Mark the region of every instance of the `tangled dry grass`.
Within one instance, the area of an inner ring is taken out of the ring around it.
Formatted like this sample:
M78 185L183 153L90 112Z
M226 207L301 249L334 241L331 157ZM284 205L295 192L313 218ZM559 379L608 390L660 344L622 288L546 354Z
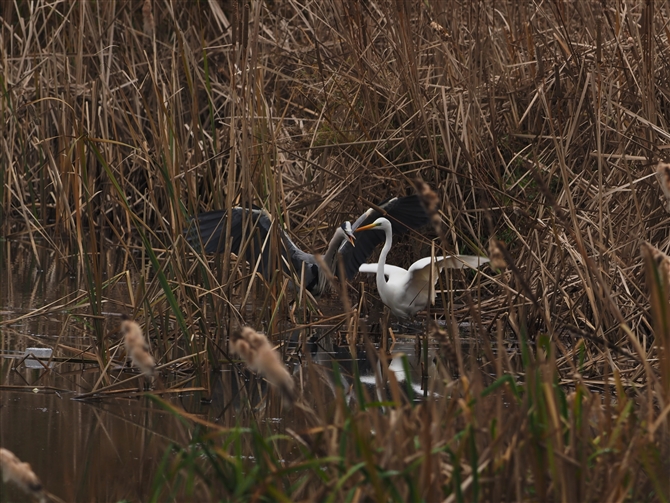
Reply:
M254 204L265 207L303 249L323 250L335 225L388 196L410 193L419 177L437 193L443 253L482 253L492 242L497 264L508 267L477 281L473 295L444 294L439 315L449 321L443 344L459 372L444 372L445 398L412 405L393 384L392 406L349 409L341 396L334 410L314 403L324 442L307 441L297 464L263 472L262 495L313 498L323 493L335 499L461 500L514 501L522 499L668 501L669 392L667 288L652 260L639 253L645 241L666 253L670 247L670 220L654 168L670 144L669 6L664 2L491 2L241 0L112 2L32 0L0 4L0 235L53 249L57 259L86 281L93 334L104 352L106 327L102 310L106 280L123 272L106 270L105 253L112 246L125 250L132 284L126 309L149 321L157 358L163 363L190 353L198 373L215 367L233 325L261 313L253 323L279 335L289 324L308 324L313 306L301 293L298 309L290 305L289 280L280 273L263 285L235 258L224 254L211 263L193 253L182 238L189 215L209 209ZM428 231L394 247L394 262L405 265L426 254L433 236ZM456 321L472 317L475 359L468 360L461 349ZM342 457L322 473L305 468L329 455ZM351 331L357 327L347 294L342 296ZM300 470L310 473L298 482L276 482ZM502 349L511 338L522 349L511 355ZM203 483L212 499L228 490ZM179 352L168 339L183 338ZM380 433L363 439L362 430Z

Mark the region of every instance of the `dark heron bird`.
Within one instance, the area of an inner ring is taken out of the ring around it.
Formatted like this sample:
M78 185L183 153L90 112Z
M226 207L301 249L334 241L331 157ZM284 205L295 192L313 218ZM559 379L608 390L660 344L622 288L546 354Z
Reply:
M356 237L355 246L353 233L357 228L369 224L382 215L387 217L395 235L405 234L411 229L417 229L428 222L428 218L417 195L405 197L395 197L379 204L376 209L370 208L352 224L347 221L337 228L323 257L324 262L337 277L339 274L338 257L342 257L346 278L351 280L358 271L359 267L368 259L376 246L384 241L384 236L379 233L364 233ZM270 215L265 210L236 207L232 209L231 233L232 237L231 252L238 255L245 244L245 258L251 264L261 261L259 269L265 278L269 278L271 274L270 265L270 240L266 239L272 226ZM327 278L314 255L303 251L291 240L285 230L280 228L280 233L283 244L281 254L285 270L293 269L298 278L304 273L304 286L313 296L319 296L326 290ZM193 224L186 232L187 239L191 245L208 253L219 253L225 251L227 215L226 210L215 210L200 214L193 220ZM244 224L250 220L251 224L247 228ZM252 228L251 232L244 230Z

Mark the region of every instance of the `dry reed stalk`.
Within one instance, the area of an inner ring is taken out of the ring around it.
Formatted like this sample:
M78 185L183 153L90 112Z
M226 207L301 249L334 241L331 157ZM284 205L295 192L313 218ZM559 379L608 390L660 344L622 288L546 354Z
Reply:
M418 194L424 208L430 219L432 226L444 245L446 236L442 228L442 220L439 211L439 205L440 203L438 195L432 190L430 186L421 179L417 179L414 183L416 192Z
M265 335L257 332L250 327L246 326L231 334L231 350L242 358L249 368L264 375L269 382L278 387L287 399L294 403L296 396L295 383L283 363L278 353L272 346Z
M249 316L235 294L256 289L254 314L288 332L280 315L286 307L281 274L266 287L244 272L244 260L225 254L212 264L185 252L180 230L188 213L258 203L286 225L296 243L324 249L333 230L320 222L339 222L364 209L362 203L404 193L418 175L438 194L437 212L444 215L449 248L481 248L491 238L512 270L480 284L481 326L471 332L474 340L490 337L485 327L499 326L493 357L473 343L474 359L455 348L460 374L475 383L474 373L495 364L497 379L509 378L491 392L504 409L494 417L468 405L479 398L462 380L449 383L450 399L425 403L431 410L419 413L409 404L395 406L392 423L370 408L360 415L360 427L378 425L367 447L394 446L379 466L404 473L397 492L411 500L414 473L399 461L420 462L414 440L447 446L420 476L433 473L452 500L482 499L570 499L569 474L574 474L581 499L644 499L664 488L654 482L664 465L649 461L668 439L660 414L658 345L654 343L639 250L645 240L664 252L670 247L668 204L659 197L647 159L664 157L670 98L668 12L657 1L631 8L629 4L495 2L495 12L487 2L236 2L228 6L144 1L141 11L128 2L4 2L0 8L1 77L0 234L25 241L25 249L43 265L45 247L87 282L91 307L71 301L56 302L23 319L68 308L100 314L104 283L107 242L123 243L123 267L140 276L142 303L155 319L164 320L165 362L181 357L180 347L194 341L192 370L206 375L204 360L214 366L234 321ZM342 405L321 404L329 454L341 456L348 470L360 463L346 438L359 419ZM428 238L395 244L390 262L402 264L427 254ZM546 333L559 343L535 382L526 363L539 358L535 347ZM363 499L379 496L354 469L349 479L328 482ZM469 319L469 304L439 313L454 324ZM152 6L155 48L145 52L148 12ZM633 434L642 429L635 416L659 425L652 436ZM327 492L305 483L304 499ZM575 393L563 409L560 393L565 388ZM571 425L564 433L569 447L556 437L561 425ZM433 417L433 432L415 427ZM491 227L484 226L483 210L491 215Z
M18 487L24 492L32 496L42 502L46 501L46 499L41 482L31 468L29 463L23 462L10 451L4 448L0 448L0 470L2 471L3 481L12 483Z

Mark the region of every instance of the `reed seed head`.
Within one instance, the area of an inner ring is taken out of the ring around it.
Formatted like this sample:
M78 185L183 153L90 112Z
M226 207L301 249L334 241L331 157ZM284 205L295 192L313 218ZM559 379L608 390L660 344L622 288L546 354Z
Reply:
M124 338L124 342L126 353L131 359L132 364L141 370L141 372L147 376L153 376L155 369L155 361L151 354L149 345L138 323L132 320L122 321L120 330Z
M149 37L153 37L154 33L154 20L152 2L151 0L144 0L142 9L143 27L143 33Z
M492 237L489 241L488 253L492 267L499 270L507 269L507 263L504 257L504 251L503 253L504 244L501 242L493 238Z
M650 254L658 269L660 275L662 279L666 285L670 286L670 257L649 243L642 244L647 250Z
M45 501L45 497L42 485L39 479L33 471L29 463L21 462L19 458L6 448L0 448L0 467L4 482L11 482L27 494L30 494L42 502Z
M278 352L274 350L267 337L246 325L231 335L231 350L242 359L251 370L263 374L269 382L280 388L285 397L293 402L295 398L295 385L293 379L282 362Z
M442 226L442 220L439 211L440 205L440 201L438 196L428 184L419 178L415 182L415 187L418 195L436 233L439 235L443 242L445 237Z

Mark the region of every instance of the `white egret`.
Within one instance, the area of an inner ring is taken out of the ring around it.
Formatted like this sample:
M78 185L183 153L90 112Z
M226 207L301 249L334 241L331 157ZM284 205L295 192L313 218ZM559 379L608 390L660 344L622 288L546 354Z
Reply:
M435 299L434 285L437 281L438 275L434 270L432 276L433 284L430 284L431 276L431 264L435 265L439 273L445 268L459 269L466 267L476 268L490 260L486 257L461 255L435 257L434 261L429 257L422 258L411 265L409 270L385 263L388 253L391 248L393 232L391 224L386 218L380 217L370 224L358 227L355 232L371 230L384 231L386 240L380 255L378 263L362 264L358 270L362 273L375 273L378 292L383 303L388 306L393 314L400 318L407 318L412 317L419 311L426 308Z
M376 209L370 208L352 224L345 222L337 228L322 259L335 275L339 275L338 256L342 257L347 279L351 279L358 272L359 266L367 260L376 246L383 241L383 236L371 233L357 237L354 247L353 240L353 230L367 224L384 214L388 217L394 233L402 234L426 224L428 218L417 195L395 198L379 204ZM269 214L263 210L236 207L232 209L231 234L232 238L231 251L239 255L241 249L250 265L261 260L259 269L265 278L271 277L270 262L270 247L265 243L272 226L272 221ZM327 287L327 277L322 272L315 256L298 248L284 230L279 228L283 245L281 252L285 270L293 269L297 278L301 277L304 266L304 286L315 296L321 295ZM227 212L222 209L199 214L193 221L194 225L188 229L186 235L189 242L207 253L219 253L225 250L226 236ZM245 229L253 229L250 233Z

